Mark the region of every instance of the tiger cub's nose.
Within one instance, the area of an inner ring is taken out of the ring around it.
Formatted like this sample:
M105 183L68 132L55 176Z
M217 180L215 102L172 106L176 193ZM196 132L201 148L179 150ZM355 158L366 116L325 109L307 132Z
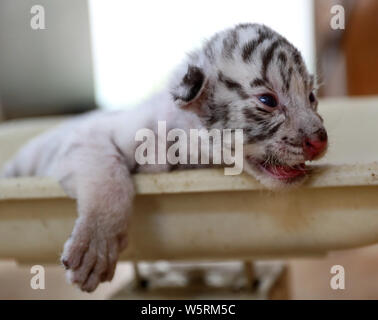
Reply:
M306 160L313 160L319 157L323 154L327 147L328 141L327 133L325 129L320 129L313 134L304 138L303 143L303 149L305 156Z

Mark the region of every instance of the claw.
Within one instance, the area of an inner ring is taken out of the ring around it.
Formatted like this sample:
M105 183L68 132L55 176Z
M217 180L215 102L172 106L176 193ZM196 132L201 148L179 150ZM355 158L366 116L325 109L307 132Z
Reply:
M83 291L90 292L94 291L101 282L109 281L113 278L120 249L127 244L125 233L109 238L98 230L94 232L92 228L84 228L82 227L78 230L74 230L73 235L66 243L61 261L67 272L68 278L71 283L75 284Z

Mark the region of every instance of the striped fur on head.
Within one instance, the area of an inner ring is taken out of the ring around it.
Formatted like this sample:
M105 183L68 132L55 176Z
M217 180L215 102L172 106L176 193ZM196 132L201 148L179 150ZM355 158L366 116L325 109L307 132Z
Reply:
M235 27L216 34L200 49L188 55L187 59L175 73L171 89L172 96L178 106L190 109L197 113L207 128L232 129L244 129L245 152L247 169L264 183L270 186L281 183L270 179L253 165L254 162L271 161L289 166L293 166L306 161L302 146L303 139L317 134L327 135L317 111L317 102L314 98L315 85L314 76L309 74L299 51L285 38L266 26L257 24L240 24ZM277 98L278 106L274 108L267 107L258 98L267 93Z

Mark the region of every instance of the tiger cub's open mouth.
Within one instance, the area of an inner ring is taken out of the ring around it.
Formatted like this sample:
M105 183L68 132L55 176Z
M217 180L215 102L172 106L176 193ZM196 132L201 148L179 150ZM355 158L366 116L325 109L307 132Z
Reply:
M266 173L277 179L282 180L290 180L301 177L306 175L307 172L305 163L301 163L293 166L289 166L281 164L258 163L259 168Z
M282 163L278 163L270 162L266 160L261 161L248 157L248 162L254 166L258 171L280 181L289 183L305 177L309 171L304 162L293 165L289 165Z

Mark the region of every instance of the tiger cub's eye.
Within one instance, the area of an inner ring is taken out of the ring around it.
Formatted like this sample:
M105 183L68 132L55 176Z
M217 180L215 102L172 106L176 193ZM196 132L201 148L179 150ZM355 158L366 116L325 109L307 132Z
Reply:
M264 95L260 95L258 99L259 99L259 101L263 103L263 104L272 108L277 107L278 103L276 98L271 94L262 94Z
M310 103L314 103L316 99L314 94L312 91L309 96L309 99Z

